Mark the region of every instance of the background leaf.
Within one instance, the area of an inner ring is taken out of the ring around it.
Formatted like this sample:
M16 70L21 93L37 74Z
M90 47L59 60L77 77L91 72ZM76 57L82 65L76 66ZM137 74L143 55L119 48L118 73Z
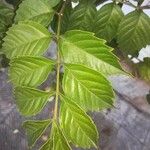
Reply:
M33 146L35 143L41 136L50 124L52 122L49 120L43 120L41 121L28 121L24 122L23 127L26 129L28 141L29 146Z
M113 92L112 88L108 80L105 78L99 73L93 70L86 67L80 65L68 64L69 65L65 65L65 69L64 73L63 82L62 87L63 85L63 90L66 96L71 97L73 101L83 108L84 110L89 111L98 111L102 109L111 107L113 104L114 95Z
M73 10L74 11L71 11L68 23L68 29L66 30L81 29L79 30L93 31L94 25L94 20L96 13L97 12L96 7L93 3L94 2L87 0L83 0L85 1L81 1Z
M15 90L15 95L16 103L19 109L19 110L22 114L22 115L26 116L30 116L35 115L40 112L49 100L50 97L54 95L54 92L46 92L39 90L27 87L16 87Z
M50 23L52 19L54 14L54 10L52 8L51 1L49 0L25 0L19 5L19 9L16 11L15 22L22 21L31 20L39 23L45 26L48 26Z
M54 66L54 62L52 60L44 58L45 57L21 57L13 59L12 59L10 63L10 67L9 74L11 80L15 86L19 85L24 86L36 87L37 86L44 82L47 78L49 74L52 70Z
M144 62L140 62L140 64L137 64L138 66L137 65L139 73L141 77L142 78L147 81L150 81L150 58L144 58Z
M119 26L118 33L118 42L120 49L124 51L125 53L133 55L137 55L139 51L140 50L147 45L149 45L150 43L150 18L141 10L136 10L126 15L122 20Z
M12 22L12 19L14 14L13 9L9 8L1 2L0 3L0 49L2 45L2 40L5 35L5 31L6 32L8 27L9 27Z
M59 42L59 49L61 50L64 61L66 63L81 64L93 69L107 76L109 75L118 74L122 74L124 73L119 63L119 61L117 57L111 52L112 50L112 48L108 47L105 43L105 41L98 38L93 35L93 33L89 32L81 31L77 30L74 30L66 32L64 36L62 36Z
M92 147L92 146L96 147L98 138L98 133L96 127L88 115L69 98L65 97L66 96L61 96L61 102L60 119L60 123L63 130L68 140L72 140L70 141L75 145L86 149Z
M7 57L12 59L13 58L21 56L38 56L43 54L47 49L50 43L51 39L51 35L49 31L41 25L35 22L31 22L31 21L29 22L19 22L19 24L15 25L12 26L7 33L7 36L4 38L3 49Z
M114 3L110 3L105 5L97 12L96 19L96 20L94 24L94 32L96 35L96 36L104 39L108 41L109 42L114 38L116 37L117 30L120 22L123 16L124 16L122 11L120 7Z

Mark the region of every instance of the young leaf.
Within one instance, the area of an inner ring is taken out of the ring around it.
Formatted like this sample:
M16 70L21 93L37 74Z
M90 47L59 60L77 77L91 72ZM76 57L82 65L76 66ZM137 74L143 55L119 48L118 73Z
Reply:
M24 0L19 6L19 8L16 13L15 22L22 21L31 20L39 23L43 25L44 26L48 26L50 23L54 14L54 10L53 10L51 5L50 0Z
M16 87L17 85L26 86L35 87L39 85L46 80L49 74L53 68L54 66L54 62L52 60L44 58L45 57L29 57L25 56L27 57L22 57L16 58L11 60L10 64L10 68L9 73L10 79Z
M29 146L33 146L37 140L38 140L48 127L50 125L51 121L49 120L43 120L41 121L26 121L23 123L23 127L26 129L27 133L28 142Z
M147 81L150 81L150 58L144 58L144 62L142 62L139 64L138 64L137 68L138 66L139 73L142 78Z
M110 3L105 5L97 12L96 19L96 20L94 24L95 28L94 27L94 32L96 35L96 36L104 39L108 41L109 42L114 38L116 37L117 30L120 22L123 16L124 16L122 11L120 7L114 3Z
M7 33L7 36L4 38L3 49L7 57L12 59L13 58L21 56L37 56L41 55L45 52L48 47L51 40L51 35L48 30L41 25L35 22L27 21L29 22L19 22L19 24L12 26Z
M60 117L60 123L63 130L68 140L72 140L70 141L77 146L84 148L96 147L98 138L98 133L96 127L90 117L78 106L74 103L71 99L64 96L61 96L61 100Z
M93 33L82 31L77 30L74 30L66 32L64 36L62 36L59 42L59 47L62 53L62 57L63 57L65 63L69 63L86 65L87 66L107 76L110 75L123 73L122 69L115 55L111 52L112 48L111 48L106 45L105 46L105 41L98 38L93 35Z
M98 72L95 71L91 69L80 65L68 64L66 65L65 66L65 70L63 80L63 89L65 93L67 96L72 98L72 100L82 107L84 110L89 111L98 111L102 109L111 107L113 104L114 94L111 86L108 80L102 75Z
M136 55L138 54L139 50L140 50L147 45L150 44L150 18L141 10L136 10L126 15L122 20L119 26L118 31L118 42L120 49L124 50L127 54Z
M74 8L75 9L71 12L68 23L68 29L66 30L81 29L79 30L93 31L94 24L94 20L93 18L95 17L96 13L97 12L96 7L91 0L89 1L90 0L86 1L88 0L84 1L86 0L82 1Z
M54 95L54 92L46 92L39 90L27 87L16 87L15 90L15 95L16 103L19 109L19 110L22 114L22 115L26 116L30 116L38 114L43 108L47 103L50 97Z
M53 133L53 149L51 150L71 150L71 148L67 140L61 130L58 126L59 125L55 125Z

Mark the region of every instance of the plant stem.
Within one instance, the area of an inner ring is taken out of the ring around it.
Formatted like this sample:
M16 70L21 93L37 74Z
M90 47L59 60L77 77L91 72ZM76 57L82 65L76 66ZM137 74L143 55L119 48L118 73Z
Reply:
M60 90L59 92L60 82L59 83L60 79L60 67L61 59L59 51L59 46L57 49L57 68L56 83L56 95L55 99L54 114L54 118L52 118L56 121L57 120L58 112L58 106L59 94ZM66 4L66 2L65 0L60 11L58 14L58 22L57 33L56 40L57 38L57 43L58 43L60 35L61 26L61 22L63 14L64 9Z

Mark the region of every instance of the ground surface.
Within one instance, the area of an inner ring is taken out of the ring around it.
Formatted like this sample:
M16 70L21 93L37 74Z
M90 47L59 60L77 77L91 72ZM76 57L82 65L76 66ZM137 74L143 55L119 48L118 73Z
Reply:
M99 145L102 150L150 150L150 112L149 114L150 107L146 103L145 96L149 89L149 86L141 81L134 79L130 79L126 77L118 77L116 78L111 78L114 88L117 94L116 99L117 99L116 103L116 107L110 111L106 111L102 113L95 113L91 114L91 115L95 122L97 126L100 133L101 139L100 137ZM21 126L21 124L26 118L21 117L18 112L16 108L12 94L12 89L11 85L8 81L7 76L7 71L3 69L0 73L0 150L27 150L27 142L26 137L24 131ZM42 119L46 118L51 109L53 104L51 102L45 109L42 114L35 117L34 118L38 119ZM43 136L43 139L46 139L46 136ZM37 150L38 146L33 149ZM41 141L37 144L40 145Z

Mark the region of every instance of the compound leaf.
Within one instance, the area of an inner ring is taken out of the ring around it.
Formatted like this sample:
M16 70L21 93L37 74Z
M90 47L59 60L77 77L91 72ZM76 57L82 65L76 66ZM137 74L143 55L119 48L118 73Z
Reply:
M48 26L50 23L54 14L54 10L52 8L52 4L51 6L50 0L24 0L19 6L19 8L16 13L15 22L22 21L31 20L39 23L45 26Z
M38 114L43 108L47 103L48 102L50 97L54 95L54 92L47 92L31 88L27 87L16 87L15 89L15 93L16 103L22 115L26 116L30 116Z
M4 39L3 48L4 52L8 58L13 58L21 56L38 56L43 54L47 49L51 40L51 35L47 29L41 25L35 22L29 21L27 22L20 22L16 25L13 25L9 30L7 33L7 35Z
M48 127L50 125L51 121L49 120L44 120L40 121L26 121L23 123L23 127L26 129L28 141L29 146L33 146L37 140L38 140Z
M149 45L150 43L150 18L141 10L136 10L126 15L122 20L119 26L118 31L118 42L120 49L121 49L128 54L135 55L137 55L139 51L140 50L147 45Z
M111 86L108 80L102 75L98 72L95 71L91 69L80 65L70 64L66 64L65 66L65 70L63 80L63 89L65 94L69 97L71 97L74 102L75 102L85 110L88 111L98 111L102 109L111 107L113 104L114 94Z
M74 30L66 32L64 36L62 36L59 42L59 47L62 53L62 57L63 57L65 63L69 63L86 65L87 66L107 76L110 75L124 73L118 61L118 58L111 52L112 48L108 47L105 43L105 41L98 38L93 35L93 33L87 32L85 31Z
M25 86L35 87L39 85L46 80L50 72L53 68L54 66L54 62L52 60L44 58L45 57L29 57L25 56L27 57L22 57L16 58L11 60L10 65L9 75L11 80L16 87L18 85Z
M70 99L72 98L68 98L64 96L61 96L61 102L60 119L60 123L63 130L67 138L67 139L71 140L71 142L77 146L81 147L86 149L94 146L95 147L96 147L98 138L98 133L96 127L90 117L78 106Z
M95 24L94 23L95 29L94 27L94 32L96 35L96 36L104 39L108 41L109 42L114 38L116 37L117 30L120 22L123 16L124 16L122 11L120 7L114 3L110 3L105 5L97 12Z

